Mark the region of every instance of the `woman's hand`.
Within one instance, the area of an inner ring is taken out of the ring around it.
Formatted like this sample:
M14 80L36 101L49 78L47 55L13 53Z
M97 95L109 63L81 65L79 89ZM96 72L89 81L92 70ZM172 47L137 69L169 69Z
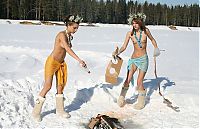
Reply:
M115 50L112 54L112 56L115 60L117 58L119 54L120 54L119 49L117 46Z
M82 60L80 61L79 62L80 66L87 68L87 67L86 63Z
M160 51L159 48L154 48L154 52L153 56L156 57L158 57L160 55Z
M116 58L119 54L115 52L114 53L113 51L112 56L115 60Z
M79 62L80 66L83 67L86 72L90 74L91 73L89 69L87 67L86 63L82 60L80 61Z

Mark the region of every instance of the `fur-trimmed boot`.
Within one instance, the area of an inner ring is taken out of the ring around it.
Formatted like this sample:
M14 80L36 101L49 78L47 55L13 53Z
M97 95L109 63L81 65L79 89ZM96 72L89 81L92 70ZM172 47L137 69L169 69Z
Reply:
M127 92L129 88L130 87L127 87L123 86L118 100L117 102L120 107L123 107L125 104L125 97Z
M32 112L32 116L35 121L40 122L41 122L42 118L41 120L41 115L40 115L44 101L45 101L45 98L44 98L40 96L38 96L38 98L36 100L35 105Z
M145 104L146 90L147 89L143 90L138 90L138 100L136 104L134 106L135 109L140 110L143 108L144 108Z
M63 94L56 94L56 115L58 115L59 117L68 118L72 116L68 113L64 111L64 99Z

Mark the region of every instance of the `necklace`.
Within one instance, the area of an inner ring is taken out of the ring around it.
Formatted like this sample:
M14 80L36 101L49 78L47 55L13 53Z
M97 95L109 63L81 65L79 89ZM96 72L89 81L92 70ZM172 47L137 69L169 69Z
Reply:
M67 28L65 31L68 41L69 45L69 47L72 47L72 45L71 41L73 40L73 36L68 34Z
M139 30L140 34L139 40L138 37L136 35L136 31L134 31L134 36L137 41L138 44L141 49L142 47L141 40L142 36L142 32L143 31Z

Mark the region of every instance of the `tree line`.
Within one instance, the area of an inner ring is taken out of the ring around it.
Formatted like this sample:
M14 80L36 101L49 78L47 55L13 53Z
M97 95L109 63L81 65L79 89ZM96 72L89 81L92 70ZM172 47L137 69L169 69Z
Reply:
M122 24L126 24L129 13L143 12L147 15L146 24L155 25L167 25L190 26L200 26L199 19L200 15L200 11L199 4L184 5L180 5L170 6L166 4L162 4L158 3L157 4L149 3L146 0L144 3L140 3L136 0L128 0L130 1L122 0L1 0L0 5L0 19L13 19L20 20L18 19L29 20L54 21L62 21L64 17L70 14L77 14L83 17L84 22L93 23L101 23Z

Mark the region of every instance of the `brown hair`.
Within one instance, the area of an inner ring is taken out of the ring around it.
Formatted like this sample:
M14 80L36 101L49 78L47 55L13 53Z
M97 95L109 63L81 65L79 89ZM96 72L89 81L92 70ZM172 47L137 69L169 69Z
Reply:
M146 34L146 28L144 22L143 23L141 19L138 19L134 18L132 22L134 21L138 24L139 24L141 30L145 32ZM131 37L135 31L134 26L131 33Z
M79 22L75 22L74 20L70 21L69 19L71 16L75 16L77 15L73 15L69 14L71 15L66 16L63 21L64 22L66 26L71 25L75 23L79 24Z

